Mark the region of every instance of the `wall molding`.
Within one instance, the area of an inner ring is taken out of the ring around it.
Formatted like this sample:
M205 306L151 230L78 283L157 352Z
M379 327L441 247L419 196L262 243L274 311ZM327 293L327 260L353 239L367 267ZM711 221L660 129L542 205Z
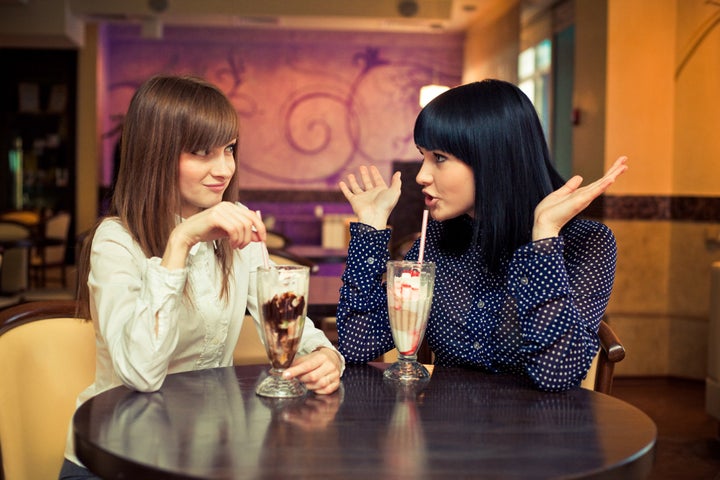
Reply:
M662 196L650 195L645 196L629 195L625 196L611 195L605 195L595 200L583 213L584 217L612 220L671 221L704 222L720 222L720 197L670 196ZM240 189L240 201L247 202L273 202L284 203L289 202L346 203L344 196L339 190L280 190Z
M720 222L720 197L670 196L613 196L609 195L600 198L602 218L616 220L680 221L693 222Z

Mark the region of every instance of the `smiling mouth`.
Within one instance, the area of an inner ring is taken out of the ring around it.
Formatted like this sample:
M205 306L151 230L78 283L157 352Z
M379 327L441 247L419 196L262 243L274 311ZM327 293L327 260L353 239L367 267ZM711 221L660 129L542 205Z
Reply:
M223 191L226 187L226 185L224 184L215 184L211 185L206 185L206 189L207 188L214 192L219 192Z

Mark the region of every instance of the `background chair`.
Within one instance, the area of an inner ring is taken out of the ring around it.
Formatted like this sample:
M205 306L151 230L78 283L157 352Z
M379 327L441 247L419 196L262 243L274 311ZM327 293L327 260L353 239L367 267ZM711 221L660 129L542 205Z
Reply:
M6 307L14 305L20 302L22 298L18 295L0 295L0 309L6 308ZM2 268L2 253L0 253L0 272Z
M92 323L76 318L77 305L75 301L26 302L0 311L0 448L4 478L8 480L56 479L63 460L66 437L78 394L93 382L95 371L95 335Z
M43 238L49 240L57 242L57 244L49 245L41 245L32 249L30 261L30 268L31 278L34 285L42 287L46 286L47 276L47 271L53 269L58 269L60 272L60 282L63 288L67 286L66 255L71 218L70 214L66 212L60 212L49 218L45 223Z
M267 230L266 244L268 248L283 249L289 247L292 243L291 239L285 235L279 232L271 230Z
M28 279L29 251L31 232L29 228L19 223L8 221L0 221L0 241L3 245L3 263L0 269L0 293L7 295L17 294L25 291L28 287Z
M245 365L270 363L259 333L254 321L250 315L246 314L244 318L244 323L241 329L239 338L233 353L233 357L234 365Z

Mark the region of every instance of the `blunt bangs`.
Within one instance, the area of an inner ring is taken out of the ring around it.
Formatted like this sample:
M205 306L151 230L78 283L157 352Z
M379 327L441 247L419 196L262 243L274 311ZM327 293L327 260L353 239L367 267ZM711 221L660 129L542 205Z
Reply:
M470 142L468 135L468 122L472 122L472 117L468 115L466 106L457 102L453 91L451 90L437 97L422 110L416 120L414 130L414 141L417 146L429 150L441 150L469 163L471 153L469 148Z
M227 144L238 137L239 125L237 113L232 105L227 101L226 97L212 86L199 83L192 94L184 97L186 104L180 117L180 128L179 128L181 147L183 151L188 152L219 147Z

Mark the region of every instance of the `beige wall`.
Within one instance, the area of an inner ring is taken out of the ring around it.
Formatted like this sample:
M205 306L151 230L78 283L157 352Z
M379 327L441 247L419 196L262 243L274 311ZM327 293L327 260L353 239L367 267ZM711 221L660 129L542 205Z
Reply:
M518 1L506 3L507 10L495 11L491 17L484 17L469 29L466 35L465 50L465 57L462 82L467 83L482 80L486 78L495 78L517 83L517 64L519 52L520 24L520 10Z
M666 197L720 195L720 136L716 133L720 118L720 99L716 92L720 73L720 30L709 28L720 13L718 6L699 0L645 2L641 0L608 0L607 78L605 166L621 153L629 155L631 170L612 188L611 195L655 195ZM628 220L608 222L618 238L618 268L615 289L608 310L609 318L628 348L628 358L618 368L619 375L671 375L702 379L706 372L710 263L720 259L720 249L705 239L720 232L718 223L690 222L679 217L665 220Z
M604 170L605 156L606 93L607 47L607 0L575 0L575 69L573 99L574 107L579 113L579 122L573 129L573 173L581 175L587 179L598 178Z
M672 60L675 85L674 96L675 115L674 158L672 173L672 187L674 192L679 195L717 196L720 191L720 136L717 131L720 124L720 96L718 89L720 82L720 25L716 22L720 16L720 6L701 0L677 1L677 33L674 46L675 50Z
M606 134L605 144L606 152L605 164L609 165L618 155L624 154L630 156L632 172L613 188L613 194L640 194L659 195L677 194L672 190L675 81L673 77L675 58L676 4L675 0L664 0L653 2L642 0L609 0L608 5Z

